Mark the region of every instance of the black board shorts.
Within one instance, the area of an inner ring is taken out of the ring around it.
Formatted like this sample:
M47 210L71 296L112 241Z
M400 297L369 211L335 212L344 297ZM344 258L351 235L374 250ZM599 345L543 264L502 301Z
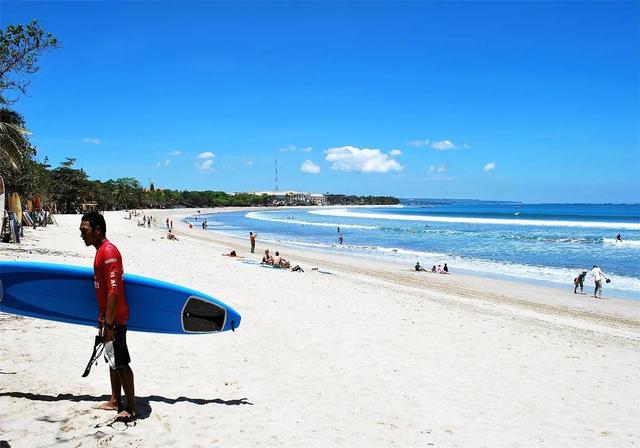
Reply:
M126 341L127 326L124 324L117 324L115 328L113 346L114 344L115 368L117 369L126 368L131 361Z

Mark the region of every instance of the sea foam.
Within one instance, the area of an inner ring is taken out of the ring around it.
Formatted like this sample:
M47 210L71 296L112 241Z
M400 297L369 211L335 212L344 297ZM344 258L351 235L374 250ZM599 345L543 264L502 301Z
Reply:
M530 226L563 227L598 228L622 230L640 230L640 223L616 222L576 221L545 220L519 219L479 218L465 217L421 216L391 213L387 213L383 214L352 211L347 209L321 209L309 211L310 214L339 217L392 220L432 222L453 223L484 224Z
M249 212L245 214L246 218L279 223L290 224L305 225L321 227L331 227L335 228L339 227L344 228L367 229L376 229L379 227L374 226L351 224L328 223L324 222L315 222L296 219L279 218L270 216L261 212Z

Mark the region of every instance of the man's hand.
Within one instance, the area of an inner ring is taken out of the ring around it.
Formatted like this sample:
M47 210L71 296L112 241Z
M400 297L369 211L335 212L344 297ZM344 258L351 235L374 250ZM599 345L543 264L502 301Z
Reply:
M103 333L104 342L106 342L113 341L115 336L114 335L114 330L110 329L105 327Z
M106 326L104 326L103 329L103 335L104 341L105 343L111 341L113 341L115 337L114 332L115 331L111 329Z

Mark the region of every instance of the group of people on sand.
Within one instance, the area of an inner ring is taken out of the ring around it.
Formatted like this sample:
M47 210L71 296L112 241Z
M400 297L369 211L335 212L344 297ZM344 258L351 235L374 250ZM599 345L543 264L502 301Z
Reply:
M416 262L416 264L414 268L417 272L421 271L425 272L429 272L441 274L449 274L449 269L447 263L444 263L444 265L433 265L430 271L422 267L419 262Z
M590 273L594 281L594 293L592 297L602 299L603 285L603 281L606 283L610 283L611 281L604 273L598 265L594 265ZM589 271L587 269L583 269L581 273L576 277L574 279L574 294L578 294L577 293L578 288L580 288L580 294L584 294L583 290L585 278Z
M265 249L264 254L262 258L261 264L271 265L278 268L289 269L291 266L289 261L280 256L279 251L275 251L275 256L272 257L270 254L269 249Z

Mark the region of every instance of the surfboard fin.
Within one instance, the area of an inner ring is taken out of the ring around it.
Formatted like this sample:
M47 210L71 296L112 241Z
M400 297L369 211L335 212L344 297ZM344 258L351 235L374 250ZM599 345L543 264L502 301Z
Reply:
M95 336L94 345L91 357L88 363L82 376L84 378L88 376L92 367L94 363L97 365L97 361L100 357L104 349L104 338L100 335Z

